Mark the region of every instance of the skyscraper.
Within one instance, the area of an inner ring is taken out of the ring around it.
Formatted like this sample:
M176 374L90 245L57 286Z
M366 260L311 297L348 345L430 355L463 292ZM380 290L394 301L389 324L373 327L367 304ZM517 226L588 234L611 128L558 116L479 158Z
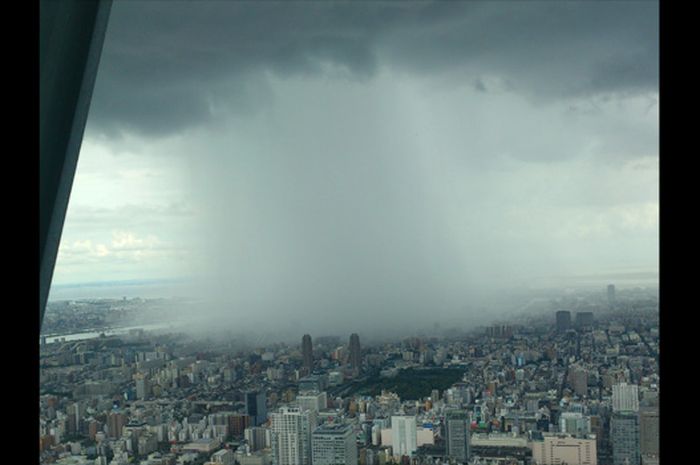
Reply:
M614 465L635 465L640 463L640 443L638 413L627 411L614 412L611 419L611 437L613 448L613 461Z
M313 465L357 465L358 461L357 447L352 427L345 424L330 424L318 427L312 434L312 461Z
M464 463L468 462L470 455L470 420L467 412L459 410L451 410L446 412L445 420L446 444L446 452L448 458L455 459L457 462Z
M349 347L350 355L350 364L353 368L360 369L362 364L361 351L359 336L354 332L350 337Z
M642 455L648 455L659 456L659 411L655 408L644 408L640 413L640 451Z
M267 420L266 399L265 391L257 392L254 391L245 393L245 402L246 414L250 416L254 426L259 426Z
M311 441L312 432L316 425L316 417L314 412L310 410L303 410L297 407L281 407L278 411L270 414L271 424L271 437L274 465L312 465Z
M557 311L556 314L556 324L557 332L563 333L571 327L571 313L568 311Z
M311 336L307 334L302 337L302 345L303 365L310 373L313 368L313 352Z
M405 455L410 456L417 448L417 437L416 420L415 416L395 416L397 415L391 417L392 442L393 452L394 456L401 456Z

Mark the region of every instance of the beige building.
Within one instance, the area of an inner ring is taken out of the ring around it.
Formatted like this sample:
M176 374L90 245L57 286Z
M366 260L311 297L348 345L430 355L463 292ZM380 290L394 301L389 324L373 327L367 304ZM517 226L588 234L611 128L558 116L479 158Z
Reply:
M594 436L590 436L587 439L575 438L569 435L543 433L544 439L541 441L532 441L533 462L538 465L558 465L565 463L568 465L597 465L597 456L596 441Z

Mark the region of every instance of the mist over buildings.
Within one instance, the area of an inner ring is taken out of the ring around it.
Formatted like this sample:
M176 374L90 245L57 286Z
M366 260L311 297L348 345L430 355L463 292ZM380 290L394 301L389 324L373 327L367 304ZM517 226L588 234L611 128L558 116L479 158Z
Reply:
M527 306L529 289L572 282L572 277L634 275L652 281L658 268L658 4L651 2L532 2L386 3L114 2L55 275L57 284L97 280L187 278L175 288L202 301L189 315L193 327L275 332L299 339L307 332L338 334L413 331L439 321L444 327L487 323L495 316Z

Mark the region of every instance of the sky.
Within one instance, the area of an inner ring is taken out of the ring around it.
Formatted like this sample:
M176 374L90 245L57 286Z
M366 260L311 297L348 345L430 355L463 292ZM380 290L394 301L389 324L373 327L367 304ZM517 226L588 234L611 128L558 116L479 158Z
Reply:
M78 283L136 280L177 280L175 293L200 295L215 302L220 316L252 314L266 322L288 311L319 322L329 313L348 327L368 318L398 319L437 312L456 316L506 289L575 283L576 277L601 276L601 283L632 275L656 279L659 249L658 2L209 2L116 1L113 5L58 256L52 291Z

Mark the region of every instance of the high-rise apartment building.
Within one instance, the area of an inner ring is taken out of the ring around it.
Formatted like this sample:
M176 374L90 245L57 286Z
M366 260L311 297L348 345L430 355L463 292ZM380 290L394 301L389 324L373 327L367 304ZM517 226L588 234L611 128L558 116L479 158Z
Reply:
M251 416L246 414L234 413L228 417L228 423L230 432L234 437L239 438L243 436L246 428L253 426L254 420Z
M109 438L121 439L123 427L127 424L127 416L120 412L113 412L108 415L107 422Z
M244 430L244 437L248 444L251 452L253 452L271 447L271 431L269 428L259 427L249 427Z
M446 453L447 457L455 460L460 463L467 463L470 458L470 417L466 411L458 410L448 410L445 416L445 437Z
M312 432L316 425L316 414L310 410L303 410L297 407L281 407L278 411L270 414L271 424L271 441L274 465L312 465L311 440Z
M309 373L313 370L313 349L311 335L305 334L302 339L302 351L303 365Z
M391 417L392 444L394 456L401 456L405 455L410 456L417 448L417 441L416 420L415 416L404 416L396 415Z
M358 465L358 453L353 430L351 426L346 424L329 424L318 427L312 434L312 461L313 465Z

